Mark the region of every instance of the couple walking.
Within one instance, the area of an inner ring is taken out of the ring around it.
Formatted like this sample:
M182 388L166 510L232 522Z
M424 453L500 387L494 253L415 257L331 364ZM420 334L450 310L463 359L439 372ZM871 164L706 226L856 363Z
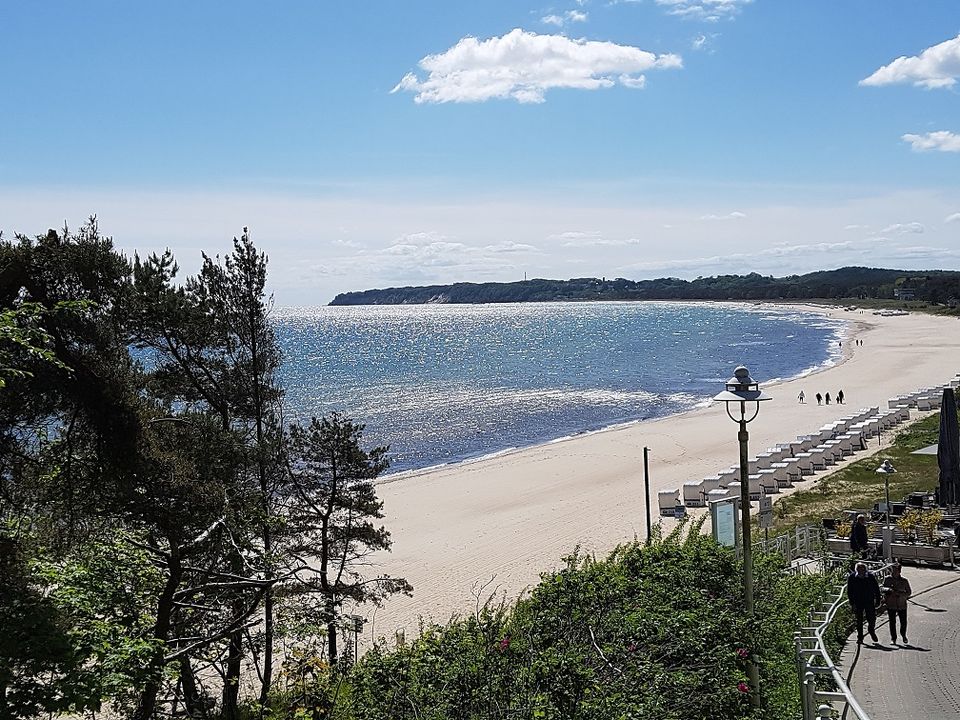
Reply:
M907 602L912 592L909 581L901 576L901 566L895 563L891 568L891 574L884 581L882 587L883 597L875 575L868 570L865 563L857 562L854 571L848 576L847 593L856 618L858 644L862 644L864 634L863 623L866 618L868 632L874 642L879 642L876 632L876 609L883 606L887 610L891 640L893 644L897 644L897 622L899 619L900 633L904 646L908 644L907 633Z

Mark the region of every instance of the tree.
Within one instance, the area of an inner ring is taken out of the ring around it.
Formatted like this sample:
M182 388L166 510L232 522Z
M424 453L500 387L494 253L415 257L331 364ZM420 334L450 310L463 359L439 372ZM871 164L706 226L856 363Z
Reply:
M134 262L135 285L141 298L137 343L155 353L154 385L159 398L170 407L186 407L218 418L222 431L232 433L243 458L225 491L227 504L223 520L233 541L228 550L229 573L262 579L264 631L257 643L241 625L229 636L224 669L223 711L226 718L237 718L239 682L245 642L255 650L262 647L261 702L266 704L273 673L274 618L272 586L277 577L274 571L274 496L283 476L280 412L282 392L275 378L281 355L269 321L271 301L265 293L267 258L254 246L246 227L242 236L233 240L233 252L223 258L204 255L201 271L178 288L173 282L178 268L169 252ZM248 611L247 599L237 595L233 614L237 617ZM181 671L190 674L189 662L183 662Z
M252 434L248 442L258 490L259 531L265 580L273 579L273 501L280 475L280 440L283 435L279 422L279 406L282 394L275 377L282 356L268 318L273 300L265 293L267 260L264 253L257 251L245 226L239 240L234 237L234 251L220 263L206 256L199 276L188 286L200 302L211 310L230 359L233 416L236 421L251 426ZM265 588L263 615L264 620L262 677L260 703L267 705L273 672L274 615L272 587ZM228 679L239 680L241 636L238 632L232 640L233 655ZM235 692L229 703L228 713L235 714L236 697Z
M314 417L307 428L295 425L290 428L289 472L290 482L286 497L287 539L286 554L291 562L308 567L308 572L298 572L298 594L317 597L322 618L326 625L329 661L335 665L338 659L337 638L338 621L344 601L379 604L387 595L400 592L410 594L413 589L405 579L382 576L368 580L360 573L362 561L375 551L390 550L390 532L372 522L383 518L382 501L378 499L373 481L388 467L387 446L364 450L362 446L363 427L336 412L319 420Z

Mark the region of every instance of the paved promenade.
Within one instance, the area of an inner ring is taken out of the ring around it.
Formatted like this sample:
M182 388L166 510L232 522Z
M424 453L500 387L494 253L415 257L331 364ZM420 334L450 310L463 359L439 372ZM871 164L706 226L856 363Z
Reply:
M904 566L903 574L910 582L914 593L908 609L908 638L910 642L907 646L891 644L885 613L878 613L877 633L881 643L873 644L867 635L864 645L857 647L855 632L848 642L838 664L859 703L873 720L954 720L960 716L960 571L926 569Z

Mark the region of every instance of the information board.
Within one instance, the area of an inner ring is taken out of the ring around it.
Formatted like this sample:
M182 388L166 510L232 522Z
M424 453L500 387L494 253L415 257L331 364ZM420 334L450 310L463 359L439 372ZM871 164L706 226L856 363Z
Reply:
M711 502L711 513L713 536L717 543L724 546L733 547L737 545L737 510L735 502L731 499Z
M764 494L762 494L759 501L759 527L762 529L766 529L772 527L773 523L773 505L772 498Z

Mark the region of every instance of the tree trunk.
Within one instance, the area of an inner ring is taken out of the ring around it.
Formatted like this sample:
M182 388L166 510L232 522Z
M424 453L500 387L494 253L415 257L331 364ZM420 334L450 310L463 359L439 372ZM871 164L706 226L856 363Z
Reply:
M223 710L222 717L226 720L239 720L239 709L238 704L240 675L242 658L242 647L243 637L242 630L231 634L228 648L228 652L222 699Z
M327 601L326 607L328 615L328 623L327 627L328 639L328 651L330 666L336 666L338 659L336 615L336 610L335 603L332 599Z
M168 578L158 602L157 613L153 636L155 640L159 641L159 645L150 664L151 673L141 693L133 720L150 720L154 715L161 680L167 641L169 637L174 606L174 595L180 583L182 574L178 547L171 541Z
M274 627L274 616L272 588L266 591L264 598L264 637L263 676L260 697L260 704L265 708L269 707L269 695L272 683ZM267 573L268 580L272 577L272 573Z
M205 718L207 715L206 709L201 700L197 687L196 680L191 663L187 656L180 657L180 678L184 696L184 704L186 708L188 716L192 718Z

